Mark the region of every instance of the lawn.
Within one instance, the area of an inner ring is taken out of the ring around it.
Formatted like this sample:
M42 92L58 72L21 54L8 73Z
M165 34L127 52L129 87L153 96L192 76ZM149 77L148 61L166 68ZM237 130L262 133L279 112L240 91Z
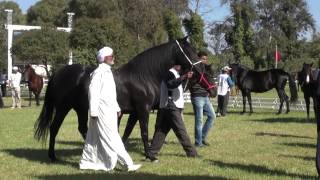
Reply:
M50 163L47 154L48 143L44 145L33 138L34 123L42 107L33 106L12 110L8 108L0 109L0 163L0 179L132 179L185 179L190 180L199 179L314 179L318 176L315 168L316 126L314 120L306 121L304 112L291 112L287 114L276 115L274 110L257 110L251 115L239 115L240 109L231 109L227 117L217 118L209 137L210 146L197 149L201 157L194 159L186 158L183 150L172 131L167 138L167 143L163 147L159 156L160 163L156 164L144 161L143 150L139 127L136 126L126 147L134 161L143 165L139 172L129 173L117 169L111 172L79 170L78 165L82 151L83 141L77 130L77 119L74 112L70 112L62 125L56 140L56 153L60 161L56 163ZM194 118L190 104L187 104L184 114L185 124L193 142L194 140ZM155 114L150 113L149 138L151 138L154 130ZM121 135L125 126L127 116L124 116L120 129ZM10 99L5 97L5 103L10 105ZM28 104L25 100L23 105Z

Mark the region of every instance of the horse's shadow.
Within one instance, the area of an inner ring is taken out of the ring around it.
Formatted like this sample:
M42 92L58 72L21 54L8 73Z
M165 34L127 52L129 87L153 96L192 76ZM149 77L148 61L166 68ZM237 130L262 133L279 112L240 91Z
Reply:
M68 165L73 167L78 168L78 162L70 161L69 162L68 157L75 156L79 157L80 158L82 153L84 142L82 141L57 141L58 144L66 145L70 146L68 149L64 147L61 147L65 149L57 149L56 151L59 158L55 163L64 165ZM0 151L4 151L3 152L15 157L22 159L26 159L28 160L46 164L52 163L48 157L46 148L39 149L33 148L18 148L16 149L4 149ZM128 143L126 143L126 148L128 152L132 152L141 153L141 149L144 148L141 146L142 142L141 139L135 138L137 139L128 139Z
M17 158L24 159L28 159L26 160L38 162L42 164L50 164L51 162L48 157L47 154L47 150L45 149L38 149L24 148L21 148L17 149L7 149L1 150L4 152L8 154ZM73 149L58 149L57 152L60 158L56 161L55 160L55 164L58 164L70 166L77 168L78 168L78 162L74 162L72 161L66 160L66 157L75 156L79 156L80 158L83 149L77 148Z
M306 118L287 117L279 117L277 118L273 118L257 119L251 119L247 121L251 121L254 122L269 123L299 123L312 124L317 123L312 121L307 121Z
M198 175L200 176L194 175L164 175L166 176L148 173L140 173L139 171L135 173L119 172L121 173L108 173L102 172L94 173L82 173L67 175L51 175L37 176L37 179L56 180L54 179L64 180L77 179L75 180L100 179L115 179L119 180L138 179L146 179L165 180L169 180L173 179L178 180L195 180L193 179L202 180L206 180L211 179L218 180L222 180L231 179L218 176L204 176Z
M262 174L269 175L273 175L276 177L284 176L301 179L315 179L318 177L316 176L311 176L306 174L302 174L286 172L285 170L273 169L271 169L265 166L258 165L252 164L246 164L248 165L237 163L230 163L219 161L212 160L208 160L210 165L212 166L219 167L225 169L227 168L235 170L239 170L251 173L259 174L264 175Z
M273 133L265 132L258 132L254 134L257 136L268 136L277 137L292 138L299 138L310 139L314 139L313 137L305 136L292 135L288 134Z
M314 161L315 159L315 157L305 156L291 155L283 154L278 155L281 157L289 158L293 158L300 159L307 161Z
M314 143L306 143L296 142L294 143L281 143L281 145L296 147L307 148L316 149L316 144Z

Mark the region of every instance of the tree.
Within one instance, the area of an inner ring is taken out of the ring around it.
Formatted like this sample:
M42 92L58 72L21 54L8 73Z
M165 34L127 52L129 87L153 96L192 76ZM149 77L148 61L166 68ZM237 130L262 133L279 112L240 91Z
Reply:
M67 14L66 14L69 0L62 0L64 1L58 0L43 0L38 2L30 8L28 9L27 14L27 23L32 25L47 26L67 26Z
M0 69L2 69L6 67L7 65L7 61L6 63L7 57L7 31L5 28L4 24L8 23L7 22L7 13L3 10L7 9L11 9L13 10L12 23L15 24L23 24L25 20L25 16L22 13L21 9L20 9L18 4L14 2L8 1L4 1L0 2L0 25L1 23L0 30L0 59L1 57L0 65Z
M175 13L171 11L167 11L164 15L164 21L166 30L168 34L169 40L173 40L175 39L182 38L183 36L181 21L180 20Z
M44 64L47 68L47 65L52 65L54 71L56 69L61 65L65 65L68 61L68 54L69 50L68 43L68 33L60 31L55 30L50 28L44 28L40 30L33 30L20 34L13 43L12 50L13 55L14 55L21 60L25 62L39 64Z
M199 50L203 50L206 49L207 45L204 41L204 35L203 37L204 29L204 23L202 19L198 14L192 13L190 20L186 19L184 21L184 25L188 34L189 36L190 34L190 39L191 43L195 48Z
M121 19L111 18L98 19L85 18L78 19L70 36L70 45L75 51L74 56L75 62L80 63L86 65L96 65L96 59L95 55L97 51L104 46L109 46L113 48L115 52L117 60L116 59L117 64L116 66L120 65L128 61L136 53L132 47L134 46L134 42L132 37L121 22Z
M258 37L256 38L259 43L261 47L267 50L266 55L267 53L269 68L273 61L273 50L277 44L282 54L282 60L285 61L289 58L292 63L293 59L298 57L300 53L299 50L299 37L308 31L314 29L314 21L310 13L308 12L306 2L303 0L297 0L291 1L286 0L282 1L272 0L257 1L257 11L260 21L257 25Z

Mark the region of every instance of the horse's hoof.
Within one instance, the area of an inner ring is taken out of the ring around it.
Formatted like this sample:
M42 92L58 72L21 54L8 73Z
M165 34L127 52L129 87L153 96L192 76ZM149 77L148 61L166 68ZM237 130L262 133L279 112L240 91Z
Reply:
M53 163L60 161L55 157L54 158L50 158L50 162Z

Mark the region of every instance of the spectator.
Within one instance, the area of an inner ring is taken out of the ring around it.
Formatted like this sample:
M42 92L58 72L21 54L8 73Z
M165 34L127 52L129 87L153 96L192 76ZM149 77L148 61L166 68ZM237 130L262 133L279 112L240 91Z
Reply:
M8 80L9 84L10 89L11 87L12 99L12 109L17 108L15 107L21 108L21 96L20 98L21 90L20 91L21 74L17 66L14 66L12 70L12 73Z
M229 99L230 89L231 88L235 85L234 84L229 75L229 71L232 69L228 66L226 66L222 68L222 74L219 75L217 79L218 79L218 101L217 116L225 116L227 112L227 107Z
M6 88L7 84L7 74L6 69L3 69L3 70L0 75L0 83L2 92L2 96L5 97L7 94Z

